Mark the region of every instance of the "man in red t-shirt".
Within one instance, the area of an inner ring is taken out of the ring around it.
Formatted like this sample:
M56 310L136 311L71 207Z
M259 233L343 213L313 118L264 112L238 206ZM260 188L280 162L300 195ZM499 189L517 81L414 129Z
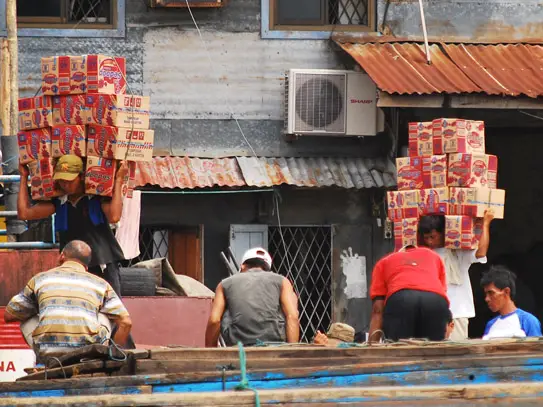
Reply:
M380 339L380 329L384 332L386 338L396 341L400 339L415 338L425 338L436 341L444 339L449 313L449 303L446 292L446 271L442 260L439 255L426 248L409 246L397 252L389 255L378 261L373 271L370 295L373 302L372 314L370 326L370 342Z

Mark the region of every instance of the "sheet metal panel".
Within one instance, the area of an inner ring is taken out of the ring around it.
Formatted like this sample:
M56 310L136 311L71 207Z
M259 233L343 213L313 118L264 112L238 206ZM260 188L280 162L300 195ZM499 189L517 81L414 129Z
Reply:
M137 162L136 186L154 185L163 188L176 188L187 189L211 187L215 186L232 187L248 186L253 187L270 187L284 184L302 187L319 187L334 186L357 189L379 187L391 187L396 184L394 163L387 159L339 158L288 158L242 157L215 159L205 159L186 157L156 157L150 162Z
M136 176L136 186L155 185L165 188L177 188L188 189L221 186L231 187L244 186L245 182L235 159L231 158L213 159L206 159L183 157L155 157L151 162L138 162Z
M463 44L431 44L430 49L432 63L427 65L424 44L391 42L387 43L344 43L337 41L340 46L353 57L370 76L380 90L391 94L484 93L489 95L528 96L534 98L543 95L543 84L540 79L543 72L543 46L522 44L499 44L485 45Z

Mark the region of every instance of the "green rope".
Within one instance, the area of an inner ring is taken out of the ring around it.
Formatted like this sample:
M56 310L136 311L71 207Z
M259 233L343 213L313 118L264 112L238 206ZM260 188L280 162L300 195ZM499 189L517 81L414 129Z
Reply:
M241 379L240 383L235 387L235 390L239 391L248 390L252 390L255 394L255 407L261 407L259 394L257 389L251 388L249 382L247 378L246 360L246 356L244 348L241 342L238 342L239 358L240 363Z

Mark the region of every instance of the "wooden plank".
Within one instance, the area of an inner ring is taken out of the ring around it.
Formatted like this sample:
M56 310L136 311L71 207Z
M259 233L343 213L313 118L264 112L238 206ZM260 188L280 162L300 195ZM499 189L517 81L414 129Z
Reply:
M496 341L470 341L465 344L440 342L442 343L420 342L425 345L405 344L364 346L349 348L334 348L311 345L303 346L253 347L244 348L248 358L293 358L297 357L304 358L353 357L363 358L391 356L400 357L443 356L495 354L506 352L530 353L543 351L543 341L525 339L527 340ZM155 360L222 359L236 358L239 352L236 346L229 348L213 348L199 349L195 348L155 349L150 350L150 358Z
M252 387L261 390L281 389L289 387L299 388L330 387L348 387L371 388L378 386L414 386L426 384L432 385L486 383L501 383L505 381L516 382L520 385L533 380L543 371L543 365L479 368L441 369L438 365L434 371L423 370L418 371L412 367L401 371L380 373L356 371L356 367L345 366L343 372L322 370L286 375L284 373L271 371L258 374L249 372L248 377ZM223 380L222 375L215 372L203 372L199 373L186 373L159 375L142 375L130 377L110 377L105 381L101 378L36 381L14 383L0 392L0 397L26 397L30 394L38 394L43 397L55 396L69 388L80 389L82 395L91 388L102 388L105 394L110 392L109 388L130 387L145 385L152 386L154 393L166 392L183 394L216 391L221 391L224 385L227 390L233 390L241 378L238 372L226 372Z
M470 368L503 367L525 365L543 365L543 357L536 353L527 358L521 358L516 354L495 356L461 357L410 359L402 359L356 360L352 358L331 358L326 360L315 358L310 359L304 358L296 359L263 359L247 360L247 370L255 374L263 374L267 372L280 372L286 375L295 371L298 374L310 374L317 369L326 370L331 373L335 372L368 373L400 372L408 369L412 371L430 371L438 369L455 369ZM152 374L194 372L221 372L223 367L228 372L233 371L237 374L240 367L239 360L233 359L215 361L205 360L141 360L137 361L136 369L132 374Z
M258 392L262 405L291 405L296 403L306 405L323 402L330 403L371 403L387 401L407 401L412 403L416 400L424 401L431 400L467 400L491 403L495 400L503 400L512 401L521 398L526 397L532 400L543 395L543 383L525 383L521 385L512 383L505 383L501 385L433 386L354 388L323 388L296 390L267 390ZM192 394L165 394L123 395L123 397L112 397L108 395L98 395L91 398L84 396L50 397L31 397L17 399L17 406L33 406L52 407L75 406L100 407L152 406L254 406L255 395L251 390L242 392L223 392ZM13 405L14 399L0 399L0 406Z
M44 380L47 376L47 379L58 379L66 377L79 376L77 375L99 372L111 372L120 369L126 362L108 361L102 360L104 361L91 361L82 363L72 364L73 365L44 370L19 378L18 381L23 381Z

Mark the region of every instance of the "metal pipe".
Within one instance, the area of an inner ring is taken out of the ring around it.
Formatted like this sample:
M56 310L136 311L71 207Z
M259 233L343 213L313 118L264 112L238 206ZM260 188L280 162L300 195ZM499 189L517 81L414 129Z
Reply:
M7 234L7 229L0 229L0 236L6 236ZM55 243L54 241L53 243Z
M20 182L20 175L0 175L0 182L9 183L9 182L13 182L15 183Z
M14 211L0 211L0 217L17 217L17 212L16 210Z
M425 46L427 61L427 62L430 66L431 63L431 58L428 39L426 24L425 17L422 0L419 0L419 5L421 17L423 33Z
M59 246L51 243L39 242L36 241L32 242L0 242L0 249L51 249L56 248Z

